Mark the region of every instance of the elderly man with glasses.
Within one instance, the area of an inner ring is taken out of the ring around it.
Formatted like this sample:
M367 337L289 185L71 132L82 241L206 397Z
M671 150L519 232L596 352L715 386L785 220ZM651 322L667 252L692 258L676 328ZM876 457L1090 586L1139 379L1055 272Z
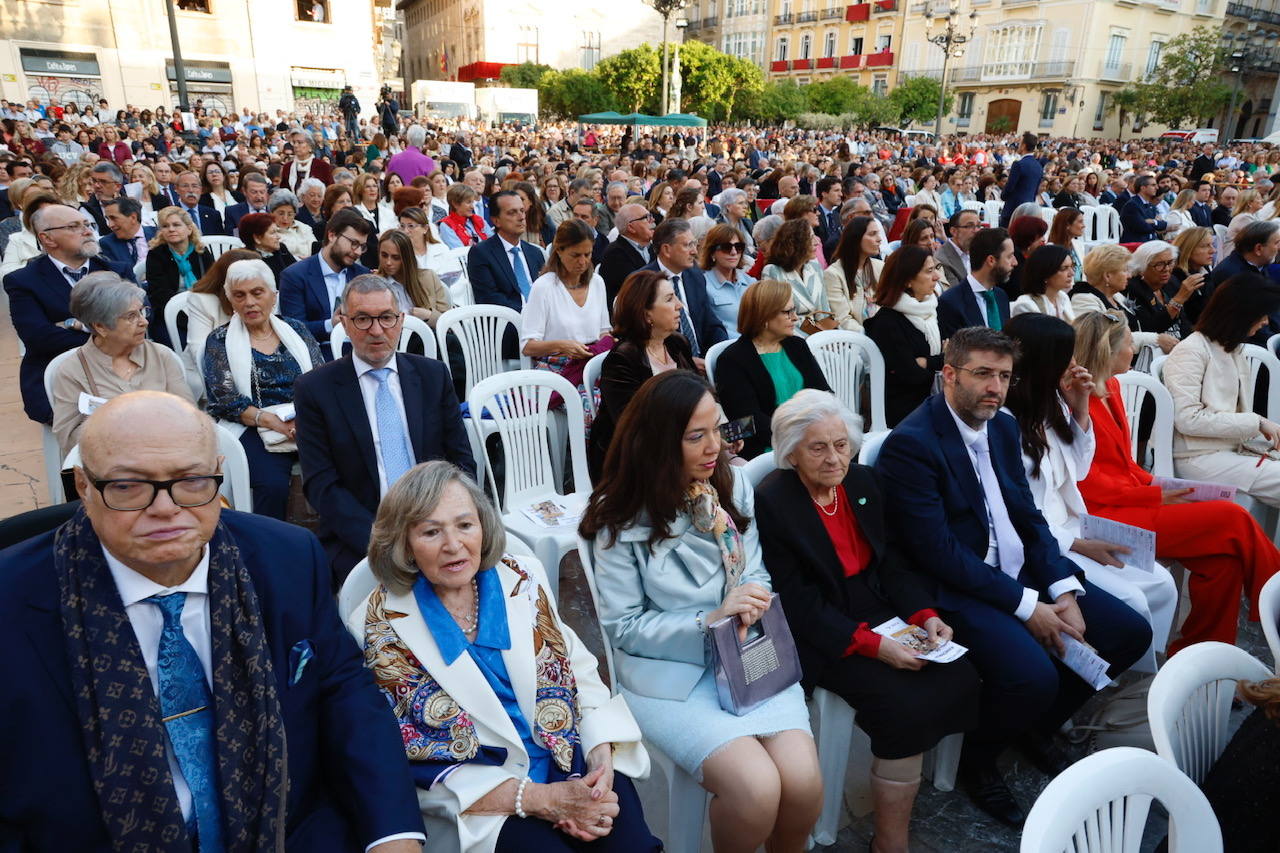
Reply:
M619 234L600 259L599 272L606 285L607 300L612 314L612 304L627 276L651 262L654 258L649 245L653 235L655 225L653 216L643 204L627 203L620 208L615 217L615 226Z

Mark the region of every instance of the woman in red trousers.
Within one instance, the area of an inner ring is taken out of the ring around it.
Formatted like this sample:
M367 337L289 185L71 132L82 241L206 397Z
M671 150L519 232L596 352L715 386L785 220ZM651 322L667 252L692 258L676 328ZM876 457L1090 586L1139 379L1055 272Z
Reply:
M1181 562L1188 570L1191 609L1169 654L1198 642L1214 640L1232 644L1236 641L1239 603L1242 590L1248 590L1251 621L1258 621L1257 604L1261 588L1280 567L1280 554L1245 508L1228 501L1187 502L1187 490L1168 490L1152 484L1153 477L1132 459L1130 428L1115 375L1128 369L1133 357L1132 335L1123 320L1108 313L1090 312L1078 317L1075 359L1094 376L1097 388L1089 406L1097 444L1089 475L1078 484L1090 513L1156 532L1156 556Z

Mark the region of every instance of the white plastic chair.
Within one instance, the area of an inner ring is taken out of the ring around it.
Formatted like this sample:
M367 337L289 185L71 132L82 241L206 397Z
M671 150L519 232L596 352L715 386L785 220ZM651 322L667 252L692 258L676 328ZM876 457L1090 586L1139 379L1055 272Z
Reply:
M1168 765L1148 751L1131 747L1117 747L1095 753L1075 763L1051 781L1036 800L1023 827L1020 853L1139 853L1152 799L1159 800L1170 816L1169 853L1223 853L1223 840L1218 821L1205 795L1183 774L1169 772Z
M983 203L986 212L985 221L987 225L993 227L998 225L1003 208L1003 201L987 201Z
M873 468L883 443L892 432L886 429L864 434L862 445L859 451L859 463Z
M480 380L469 394L470 423L479 440L485 431L481 423L492 425L492 431L498 435L504 451L505 487L500 493L486 444L480 440L481 453L486 455L489 484L503 513L504 526L513 534L526 542L540 559L554 588L558 590L559 563L563 555L577 547L576 524L557 528L541 527L521 511L542 498L563 495L553 459L556 444L564 444L550 405L553 392L562 396L568 435L568 453L576 491L565 496L569 504L585 505L590 489L581 398L574 386L557 374L543 370L517 370Z
M1096 223L1097 233L1096 241L1106 243L1119 243L1121 228L1119 212L1113 207L1109 205L1102 205L1097 208L1097 219Z
M1248 399L1252 399L1261 367L1267 368L1267 417L1272 420L1280 420L1280 359L1273 350L1252 344L1244 344L1242 351L1250 370L1247 386Z
M403 317L403 327L397 347L398 352L407 352L410 342L416 337L422 342L423 354L429 358L437 358L437 341L434 333L426 322L406 313ZM334 360L343 358L343 347L350 341L344 324L338 323L331 329L329 345Z
M583 386L586 392L587 408L593 419L597 416L596 391L599 383L604 361L609 352L603 352L592 357L586 364L583 371Z
M1157 356L1163 354L1157 342L1158 334L1153 332L1132 332L1133 343L1137 353L1132 370L1150 373L1152 360Z
M747 462L742 471L747 480L753 488L757 487L764 478L777 467L773 451L768 451Z
M714 386L715 381L714 376L715 366L721 353L734 341L730 340L720 342L710 347L706 352L704 356L708 381Z
M885 410L885 386L886 372L883 358L876 344L867 335L857 332L837 329L818 332L807 338L807 343L835 395L846 407L864 417L864 424L868 420L860 405L860 391L864 375L869 373L870 391L870 427L874 432L887 429Z
M1100 239L1096 232L1099 213L1098 206L1085 205L1080 208L1084 221L1084 234L1083 241L1092 243Z
M1039 217L1051 227L1056 216L1056 212L1055 208L1042 206L1039 209Z
M201 237L201 241L211 252L215 260L227 251L238 248L244 248L244 244L238 237L217 235L213 236Z
M189 368L185 359L181 358L186 348L182 343L179 326L179 316L188 315L188 303L191 295L190 291L183 291L174 295L165 305L163 321L169 336L171 347L180 357L185 378L195 400L201 401L205 396L204 380L198 365Z
M63 468L61 450L51 426L47 424L41 424L42 438L42 449L46 479L51 505L63 503L66 499L61 477ZM52 406L53 396L53 381L64 362L76 357L76 348L56 355L46 367L43 377L43 382L46 398Z
M1261 589L1259 601L1259 610L1261 623L1272 657L1273 668L1280 669L1280 575L1273 575Z
M1160 381L1148 374L1137 370L1130 370L1116 377L1120 387L1123 401L1130 423L1131 453L1138 463L1156 476L1170 477L1174 476L1172 453L1174 428L1173 423L1173 402L1170 394ZM1147 458L1138 459L1140 411L1149 394L1155 405L1154 421L1147 444Z
M1228 743L1228 723L1238 680L1260 680L1273 677L1273 673L1262 663L1238 647L1219 642L1204 642L1189 646L1170 658L1156 674L1151 684L1147 705L1151 731L1157 754L1163 759L1174 764L1194 782L1200 785Z
M974 200L970 201L966 201L961 203L961 209L977 212L981 218L985 216L986 208L986 203L981 201Z
M1213 228L1215 235L1214 239L1215 243L1215 258L1220 259L1224 258L1226 255L1225 249L1228 244L1228 227L1220 224L1215 224Z
M1266 348L1272 352L1280 356L1280 333L1273 335L1268 339Z

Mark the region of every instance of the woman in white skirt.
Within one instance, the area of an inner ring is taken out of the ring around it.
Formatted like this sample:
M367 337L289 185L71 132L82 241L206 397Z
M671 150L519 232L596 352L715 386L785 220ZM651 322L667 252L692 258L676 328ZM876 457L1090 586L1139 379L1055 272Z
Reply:
M1153 644L1132 669L1155 673L1155 651L1165 649L1177 607L1177 587L1170 573L1157 562L1151 571L1128 561L1126 551L1101 541L1081 538L1081 521L1088 511L1076 483L1090 472L1095 443L1088 406L1094 383L1088 371L1073 362L1075 332L1066 322L1046 314L1026 313L1012 319L1004 330L1019 343L1020 356L1006 404L1020 424L1023 462L1034 499L1064 555L1082 568L1088 581L1117 597L1146 618L1152 628Z
M821 810L822 782L802 689L796 683L741 717L720 708L706 634L708 626L724 618L737 619L740 636L774 603L768 573L762 565L751 486L729 462L718 428L722 417L711 387L692 371L669 371L647 379L624 412L579 529L594 544L599 616L615 653L616 672L622 691L646 739L694 777L713 795L710 811L712 845L716 853L750 853L765 844L772 851L801 851Z

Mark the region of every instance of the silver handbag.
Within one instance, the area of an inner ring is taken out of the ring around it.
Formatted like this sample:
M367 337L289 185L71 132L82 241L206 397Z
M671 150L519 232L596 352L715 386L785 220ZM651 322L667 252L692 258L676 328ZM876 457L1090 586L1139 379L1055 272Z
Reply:
M799 681L801 677L801 668L794 641L780 603L780 597L775 594L770 607L748 633L748 639L741 644L738 639L739 619L735 616L727 617L709 625L711 649L718 696L722 709L738 716L745 715Z

